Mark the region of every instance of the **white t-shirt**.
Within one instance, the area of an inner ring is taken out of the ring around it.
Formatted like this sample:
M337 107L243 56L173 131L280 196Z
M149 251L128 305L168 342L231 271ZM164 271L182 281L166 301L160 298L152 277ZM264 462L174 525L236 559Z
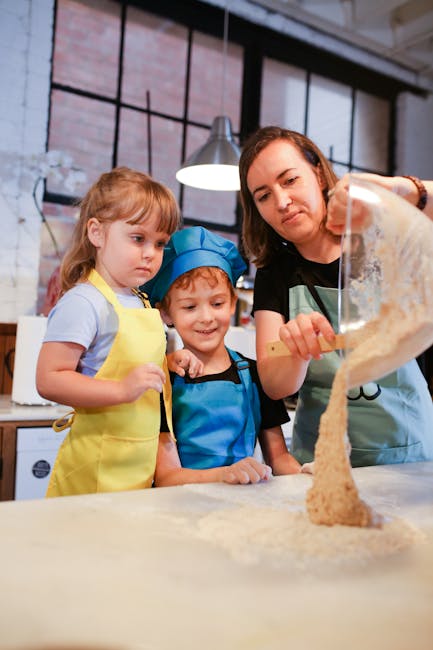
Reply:
M70 342L79 344L85 348L79 362L77 370L85 375L94 376L105 360L111 347L118 328L118 320L115 310L98 289L89 283L80 283L65 293L49 313L46 333L43 342ZM119 301L125 308L142 308L142 302L137 296L132 294L116 294Z

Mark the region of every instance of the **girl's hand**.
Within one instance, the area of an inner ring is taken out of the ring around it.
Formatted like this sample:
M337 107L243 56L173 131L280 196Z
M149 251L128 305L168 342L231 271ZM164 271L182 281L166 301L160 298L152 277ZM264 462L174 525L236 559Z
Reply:
M192 378L197 377L203 374L204 364L190 351L184 348L167 354L167 361L169 370L174 372L183 378L188 371L188 375Z
M135 367L120 383L123 397L122 401L126 403L133 402L141 396L147 390L153 389L160 393L162 392L165 381L165 372L156 364L152 363L148 363Z
M229 466L222 467L222 476L221 480L226 483L233 484L242 484L257 483L262 480L267 480L272 476L272 471L270 467L262 463L251 457L247 457Z
M331 344L335 341L335 333L329 322L324 315L318 312L312 312L307 314L299 314L280 328L279 333L280 340L288 347L292 356L308 361L312 358L317 359L321 359L322 355L317 336L321 333L327 341Z

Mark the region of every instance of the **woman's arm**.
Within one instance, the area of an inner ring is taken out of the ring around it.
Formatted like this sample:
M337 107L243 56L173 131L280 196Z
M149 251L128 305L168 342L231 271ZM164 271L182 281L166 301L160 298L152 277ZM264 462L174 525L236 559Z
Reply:
M301 469L301 464L288 452L281 425L275 427L261 430L259 434L259 439L260 445L265 462L272 468L273 476L299 473Z
M257 368L262 386L267 395L273 399L280 399L297 392L303 383L311 358L321 359L321 350L317 338L321 333L330 344L335 340L335 334L331 326L325 317L317 312L302 314L284 324L283 316L279 313L265 310L255 311ZM290 352L290 356L273 357L268 355L267 343L279 340L283 341Z
M224 482L232 484L241 484L256 483L262 480L267 480L271 475L271 468L252 458L248 457L232 465L208 469L191 469L182 467L180 461L176 444L169 433L160 433L155 476L155 487L162 487L195 483L201 483Z
M146 390L153 389L161 393L166 374L155 364L151 363L138 366L134 369L121 381L99 379L81 374L76 369L84 348L80 345L74 343L60 342L48 342L43 344L39 355L36 373L36 384L38 392L47 399L66 405L85 408L100 407L135 401Z

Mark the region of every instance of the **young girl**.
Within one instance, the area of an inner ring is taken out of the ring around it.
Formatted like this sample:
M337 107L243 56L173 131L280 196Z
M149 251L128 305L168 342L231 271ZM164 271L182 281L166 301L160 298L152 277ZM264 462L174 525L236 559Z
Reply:
M46 496L56 496L135 489L150 487L153 480L163 407L171 430L171 393L165 358L166 340L159 311L151 308L145 297L134 289L152 278L160 267L165 246L180 223L179 209L171 191L145 174L121 166L102 175L90 189L81 204L80 217L75 229L71 246L64 259L61 270L62 296L49 315L47 330L38 361L36 382L39 393L48 399L75 407L70 420L60 428L70 428L56 460Z
M173 420L176 443L166 434L161 434L154 484L161 486L195 482L255 483L270 476L271 468L274 474L299 473L300 465L287 450L281 426L289 419L283 402L271 400L263 393L257 373L255 361L227 348L224 341L236 304L235 283L247 266L233 243L201 227L194 227L175 232L166 248L160 272L145 288L151 301L159 304L163 318L168 325L174 325L183 342L185 350L201 362L200 376L191 378L191 373L172 375L173 391ZM252 457L258 437L267 466Z

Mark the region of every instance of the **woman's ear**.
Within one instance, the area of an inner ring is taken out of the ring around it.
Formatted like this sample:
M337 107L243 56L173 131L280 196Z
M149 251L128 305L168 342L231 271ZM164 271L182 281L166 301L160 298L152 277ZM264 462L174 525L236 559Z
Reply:
M95 218L90 218L87 223L87 234L90 242L97 248L101 247L103 243L104 239L105 232L103 224Z

